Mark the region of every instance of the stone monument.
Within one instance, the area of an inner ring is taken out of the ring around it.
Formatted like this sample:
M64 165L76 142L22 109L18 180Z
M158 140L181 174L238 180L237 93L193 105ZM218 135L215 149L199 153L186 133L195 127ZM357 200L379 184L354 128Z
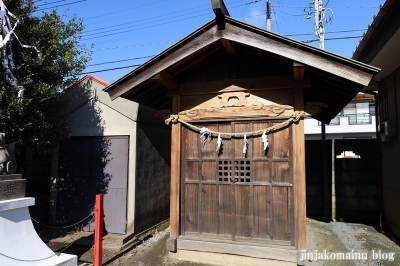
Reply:
M5 145L5 133L0 133L0 265L14 266L21 265L34 265L49 266L51 265L74 266L78 265L77 256L63 253L53 252L40 238L37 234L32 223L28 207L35 205L35 199L30 197L25 197L25 185L26 180L22 179L22 175L15 173L17 164L14 155L15 143Z
M5 134L0 132L0 201L21 198L25 197L25 190L26 180L22 179L22 175L19 174L15 174L17 164L14 155L15 143L13 143L6 145L5 140Z

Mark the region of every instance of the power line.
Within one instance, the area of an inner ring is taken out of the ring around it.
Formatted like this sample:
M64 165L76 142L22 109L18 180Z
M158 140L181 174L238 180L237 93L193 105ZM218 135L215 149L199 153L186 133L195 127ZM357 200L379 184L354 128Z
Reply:
M49 5L59 2L64 2L69 0L57 0L59 1L49 2L45 2L44 4L36 5L34 6L37 7L44 6L45 5Z
M136 64L138 65L133 65L120 67L116 68L111 68L93 71L81 73L78 75L84 75L94 73L104 72L122 69L141 66L141 64ZM364 36L345 36L347 37L328 38L324 39L327 40L338 40L347 39L360 38ZM316 40L304 40L299 42L301 42L305 43L316 42L320 40L318 39L314 39ZM110 63L112 62L105 62L103 63L95 64L97 65ZM142 58L153 57L151 56L146 56ZM120 61L126 61L124 60L117 60ZM129 60L128 58L127 60ZM113 62L115 61L111 61ZM117 62L116 60L115 62Z
M166 20L176 18L184 15L188 15L196 13L203 11L209 11L209 9L208 5L200 5L202 6L198 6L177 11L166 14L156 16L158 17L156 18L162 17L169 16L171 17L169 17L162 19L156 20L159 21ZM146 23L142 24L138 24L142 25L154 22L154 16L149 18L133 21L131 22L118 24L105 27L95 28L97 29L85 30L83 31L84 33L96 31L101 31L101 33L104 33L104 29L114 28L116 27L123 26L125 26L121 28L125 28L126 26L127 25L139 22L151 20L151 22ZM200 10L188 13L187 11L189 10L202 8L203 7L207 7ZM183 12L186 14L176 16L170 16L170 15L181 13ZM109 20L113 20L111 19L113 18L105 20L94 22L96 23ZM229 4L231 4L241 2L240 0L239 1L235 1ZM123 11L119 11L117 12L121 12ZM87 24L85 25L89 25L91 24ZM138 25L134 25L134 26L138 26ZM235 7L230 7L233 8ZM95 23L90 23L93 24Z
M149 34L135 35L136 38L141 37L149 36L153 35L162 34L164 33L178 31L186 29L193 29L193 27L185 27L181 28L175 28L172 30L166 30L158 32L153 32ZM96 42L96 46L98 44L102 44L116 42L124 40L126 40L126 38L122 38L124 39L114 39L110 41L111 40L100 42ZM107 50L107 48L99 48L97 49L93 49L96 50Z
M65 4L59 5L51 7L44 8L36 10L34 11L36 12L45 10L50 9L54 9L58 7L69 5L78 3L88 1L86 0L81 0L79 1L72 2Z
M277 25L278 33L280 34L279 24L278 24L277 20L276 16L277 17L276 15L275 8L273 8L274 17Z
M89 38L82 38L81 41L85 41L94 39L103 38L111 36L134 31L144 29L161 25L163 25L175 22L193 18L196 17L207 15L209 15L209 13L204 13L206 14L201 14L196 16L192 16L188 18L173 20L174 21L169 21L162 23L148 26L140 28L136 28L128 30L111 33L107 35L96 36Z
M94 50L102 51L107 50L111 50L125 48L142 47L152 46L162 44L172 43L168 41L166 42L161 42L146 44L129 45L125 46L110 47L104 48L100 48Z
M94 39L103 38L104 38L115 35L134 31L144 29L161 25L163 25L193 18L207 15L211 14L207 11L206 13L200 14L196 16L192 16L180 19L169 21L168 21L161 23L140 28L133 28L138 25L127 27L111 31L105 31L89 35L87 35L81 39L81 41L85 41ZM182 15L177 16L171 17L167 19L157 20L157 21L161 21L168 20L168 19L182 17ZM244 4L240 5L236 6L230 7L230 9L236 8L242 6L244 6ZM147 24L155 22L154 21L152 22L144 23L139 25L143 25ZM85 37L88 36L92 36L95 35L101 35L88 38ZM107 35L103 35L108 32L113 32ZM118 30L122 30L123 31L114 32ZM127 28L131 30L124 30L122 29L127 29ZM200 11L196 11L195 13L199 12Z
M112 68L100 70L87 72L77 74L80 75L85 75L95 73L104 72L116 70L128 68L141 66L139 65L141 64L136 64L138 65L123 66L125 67Z
M355 29L353 30L344 30L334 31L324 32L327 34L337 33L350 32L365 31L368 29ZM300 33L298 34L286 34L283 36L301 36L310 35L314 35L314 33Z
M135 21L130 23L120 24L113 26L104 27L96 30L101 30L101 32L92 33L88 34L85 34L85 37L97 35L102 34L102 35L109 32L114 32L117 30L123 29L127 29L139 26L150 24L157 22L168 20L180 17L183 15L178 15L180 16L175 16L161 19L155 20L154 19L154 18L145 19L145 20L149 20L151 19L152 21L147 22L139 24L134 24L136 25L126 27L127 24L130 24L138 22L144 20ZM109 30L104 30L104 29L113 27L122 26L120 25L124 25L126 26L119 29ZM189 15L200 12L204 11L206 10L199 10L201 11L197 11L186 14L184 15ZM192 16L188 17L190 18L194 17Z
M330 0L328 0L326 4L325 5L326 8L328 4L329 4Z
M94 64L86 65L86 67L95 66L99 65L110 64L122 62L129 61L137 60L147 58L153 57L155 55L149 55L151 56L146 56L133 58L121 60L111 61L99 63Z
M349 36L343 37L329 38L325 38L325 40L335 40L348 39L361 38L364 36L360 35L362 36ZM319 41L319 39L316 39L312 40L304 40L300 42L307 43Z
M329 8L348 8L352 9L355 8L353 9L364 8L379 8L379 6L334 6ZM307 6L285 6L279 5L281 6L276 6L274 7L283 8L301 8L303 9L309 7Z
M125 12L130 10L139 8L151 5L165 1L167 0L160 0L162 1L158 1L151 3L150 3L143 5L139 6L126 9L125 9L118 11L107 13L100 15L87 18L84 20L89 20L100 17L108 16L114 14Z
M134 12L129 14L116 17L110 17L111 15L124 12L127 10L134 9L136 8L131 8L125 10L113 12L100 16L96 16L99 17L107 17L107 19L98 20L87 24L86 25L98 24L99 22L103 22L113 20L117 18L117 19L123 17L128 16L132 17L133 14L143 13L146 10ZM161 8L164 6L168 6L168 4L164 4L166 5L158 5L157 8ZM147 4L147 5L140 6L135 9L142 7L150 5L151 4ZM181 11L179 12L183 12L185 11ZM174 12L172 13L176 13L178 12ZM162 15L160 16L164 16L166 15ZM179 0L182 1L184 0ZM179 2L178 0L177 2ZM157 1L156 3L158 3Z

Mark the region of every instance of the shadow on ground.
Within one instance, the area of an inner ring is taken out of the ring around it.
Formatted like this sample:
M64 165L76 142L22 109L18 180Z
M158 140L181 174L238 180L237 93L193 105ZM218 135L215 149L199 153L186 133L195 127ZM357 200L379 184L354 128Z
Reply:
M352 254L366 254L365 258L362 257L344 260L323 260L314 258L305 260L305 266L362 266L366 265L371 266L400 266L400 248L398 244L383 234L379 233L374 227L363 224L336 222L329 223L308 219L307 224L307 248L306 252L315 254L315 252L322 253L325 251L329 254L335 253ZM142 238L134 245L127 249L120 251L103 249L103 265L107 265L114 266L119 265L126 266L130 265L141 266L177 265L182 266L188 265L197 266L204 266L207 264L202 264L170 260L166 248L166 244L169 234L169 228L167 222ZM77 255L80 261L89 262L93 262L93 247L74 244L63 252ZM71 236L71 240L64 243L54 243L50 240L45 241L50 248L55 251L59 251L65 248L73 241L72 236L76 238L76 233ZM388 257L373 258L373 254L393 254L393 261ZM70 235L66 234L63 239L67 239ZM51 233L46 236L50 237ZM280 265L278 261L276 265Z

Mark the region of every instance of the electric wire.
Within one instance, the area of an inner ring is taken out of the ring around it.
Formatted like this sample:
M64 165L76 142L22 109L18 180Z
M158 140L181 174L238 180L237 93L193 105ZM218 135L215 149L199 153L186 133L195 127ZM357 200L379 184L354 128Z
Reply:
M329 8L347 8L351 9L366 8L379 8L379 6L334 6ZM304 8L302 9L309 7L307 6L285 6L279 5L281 6L276 6L274 7L283 8Z
M44 4L36 5L35 6L35 7L46 6L44 5L49 5L59 2L64 2L69 0L56 0L58 1L50 2L45 2Z
M128 11L130 10L139 8L151 5L165 1L167 0L161 0L159 1L155 1L157 2L150 3L143 5L130 8L121 10L119 11L111 12L103 14L100 15L87 18L84 20L89 20L100 17L107 16L114 14L115 14Z
M161 42L146 44L127 45L125 46L109 47L103 48L93 49L99 51L111 50L127 48L145 47L157 45L164 44L172 43L168 41L166 42Z
M193 25L192 27L175 28L172 30L166 30L159 32L153 32L149 34L135 35L135 38L143 37L148 36L163 34L168 33L166 32L171 32L183 30L188 29L193 29ZM127 39L125 38L121 39L114 39L100 42L96 42L96 45L101 44L111 43L115 42L124 41ZM96 50L108 50L105 48L99 48L97 49L93 49Z
M126 27L130 29L128 30L117 31L110 31L112 32L107 35L105 35L103 34L109 32L109 31L97 33L96 35L101 35L88 38L84 37L80 40L82 41L93 40L93 39L104 38L115 35L123 33L131 32L133 31L140 30L161 25L163 25L180 21L185 20L191 19L197 17L204 16L208 16L211 14L208 12L194 16L187 17L180 19L178 19L157 24L144 27L131 29L134 26L130 27ZM243 6L243 4L241 5L239 5L231 7L229 8L231 9ZM141 25L148 24L150 23L143 23L145 24L141 24ZM181 16L175 16L178 17L183 17ZM92 35L94 34L90 35L88 36L94 36ZM157 20L160 21L162 20Z
M82 0L78 1L72 2L65 4L59 5L51 7L42 8L37 10L34 11L36 12L41 11L49 9L54 9L58 7L65 6L69 5L83 2L88 1L86 0Z
M125 17L127 16L132 17L132 15L136 14L140 14L147 10L143 10L143 11L132 12L128 14L124 15L121 15L117 17L113 17L109 15L104 15L101 17L107 17L106 19L98 20L86 24L87 26L95 24L99 24L97 23L102 22L118 19L122 18L120 17ZM170 6L171 5L167 3L167 4L159 6L156 7L160 9L166 6ZM120 13L126 11L124 10L120 11L112 12L111 15L116 13ZM184 1L185 0L181 0L179 1L175 1L174 3L182 1ZM170 14L166 14L164 15L159 15L162 16L168 15ZM171 12L174 13L178 13L176 12ZM146 6L145 4L144 6ZM182 10L181 12L183 12Z
M129 61L137 60L141 59L154 57L154 55L149 55L151 56L146 56L133 58L120 60L104 62L100 63L86 65L86 67L97 66L97 65L110 64L122 62Z
M85 75L94 73L105 72L115 70L124 69L133 67L137 67L141 65L140 64L136 64L136 65L125 66L121 67L105 69L92 71L84 72L77 75Z
M277 25L278 33L280 33L279 24L278 23L276 14L274 6L273 6L272 10L274 14L275 21Z
M209 14L209 9L208 5L202 5L198 6L173 12L166 14L156 16L159 17L171 16L169 17L164 19L158 20L156 21L161 21L163 20L177 18L182 16L184 15L170 16L171 15L180 13L185 12L184 16L185 15L188 15L204 11L207 11L207 14ZM153 23L154 21L154 17L150 17L148 18L130 22L113 25L105 27L96 28L96 29L85 30L83 31L84 33L96 31L101 31L102 34L104 30L105 29L114 28L119 26L123 26L123 28L126 28L126 25L144 21L152 20ZM193 12L187 13L188 10L197 9L202 8L203 9L199 10ZM237 3L242 1L235 1L231 3L229 4L232 4ZM96 21L96 23L101 22L107 20L103 20L101 21ZM91 24L85 24L87 25L85 26L89 25ZM144 24L140 24L138 25L142 25ZM95 23L90 23L93 24Z
M127 29L139 26L150 24L157 22L168 20L172 18L176 18L181 16L175 16L173 17L165 18L156 20L155 21L153 17L145 20L150 20L151 18L151 21L139 24L136 24L132 26L125 26L128 24L136 23L137 21L129 23L121 24L115 26L125 25L122 29ZM95 29L97 30L101 30L101 32L87 34L83 33L85 36L86 37L93 36L101 34L105 34L111 32L115 32L115 30L103 30L107 28L113 27L114 26L109 26L101 29ZM186 14L184 15L190 15L189 19L190 18L192 18L191 14L198 13L207 10L199 10L201 11L197 11ZM209 12L206 13L209 14ZM159 23L158 25L160 25Z
M348 39L361 38L364 36L360 35L362 36L349 36L343 37L329 38L325 38L325 40L337 40ZM319 41L319 39L316 39L312 40L303 40L299 42L308 43Z
M324 33L326 34L340 33L347 32L352 32L365 31L368 29L355 29L351 30L346 30L330 31ZM314 33L299 33L297 34L286 34L283 36L301 36L310 35L314 35Z
M145 27L132 29L123 31L115 32L111 33L107 35L96 36L88 38L82 38L81 41L93 40L94 39L105 38L111 36L117 35L123 33L134 32L132 31L140 30L153 27L157 27L156 26L168 24L176 22L193 18L202 16L209 15L209 13L204 13L206 14L201 14L196 16L192 16L188 18L179 19L158 24L154 25L147 26Z
M137 65L132 65L114 68L110 68L92 71L88 71L78 74L79 75L85 75L95 73L111 71L128 68L141 66L141 64L135 64ZM346 36L346 37L328 38L324 39L328 41L333 40L338 40L347 39L360 38L364 36ZM306 43L320 41L317 39L313 40L304 40L299 42L301 42ZM149 56L147 57L151 57L153 56ZM107 62L103 63L106 64L106 63Z

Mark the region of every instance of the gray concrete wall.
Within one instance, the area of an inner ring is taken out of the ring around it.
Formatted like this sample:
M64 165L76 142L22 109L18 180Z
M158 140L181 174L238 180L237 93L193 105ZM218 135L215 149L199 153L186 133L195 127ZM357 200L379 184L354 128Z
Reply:
M107 93L102 91L105 86L91 79L87 79L71 88L65 93L64 97L70 100L68 110L68 117L70 121L71 130L71 136L129 136L129 154L128 183L127 221L127 233L134 233L135 194L135 176L136 160L132 159L136 157L136 122L138 110L138 104L134 102L121 98L112 101Z
M87 79L68 90L64 96L71 100L68 109L68 116L71 122L71 136L129 136L129 160L127 218L127 233L138 233L169 217L170 151L170 130L160 118L154 115L156 110L144 106L140 106L134 102L121 98L111 101L108 94L102 91L105 86L93 80Z
M169 218L170 188L170 180L171 128L165 126L160 119L154 121L152 117L146 117L147 112L141 117L141 111L146 109L146 107L140 107L139 114L141 121L137 122L136 155L136 177L135 200L135 234L141 232L147 228ZM148 122L155 122L156 125L148 124Z

